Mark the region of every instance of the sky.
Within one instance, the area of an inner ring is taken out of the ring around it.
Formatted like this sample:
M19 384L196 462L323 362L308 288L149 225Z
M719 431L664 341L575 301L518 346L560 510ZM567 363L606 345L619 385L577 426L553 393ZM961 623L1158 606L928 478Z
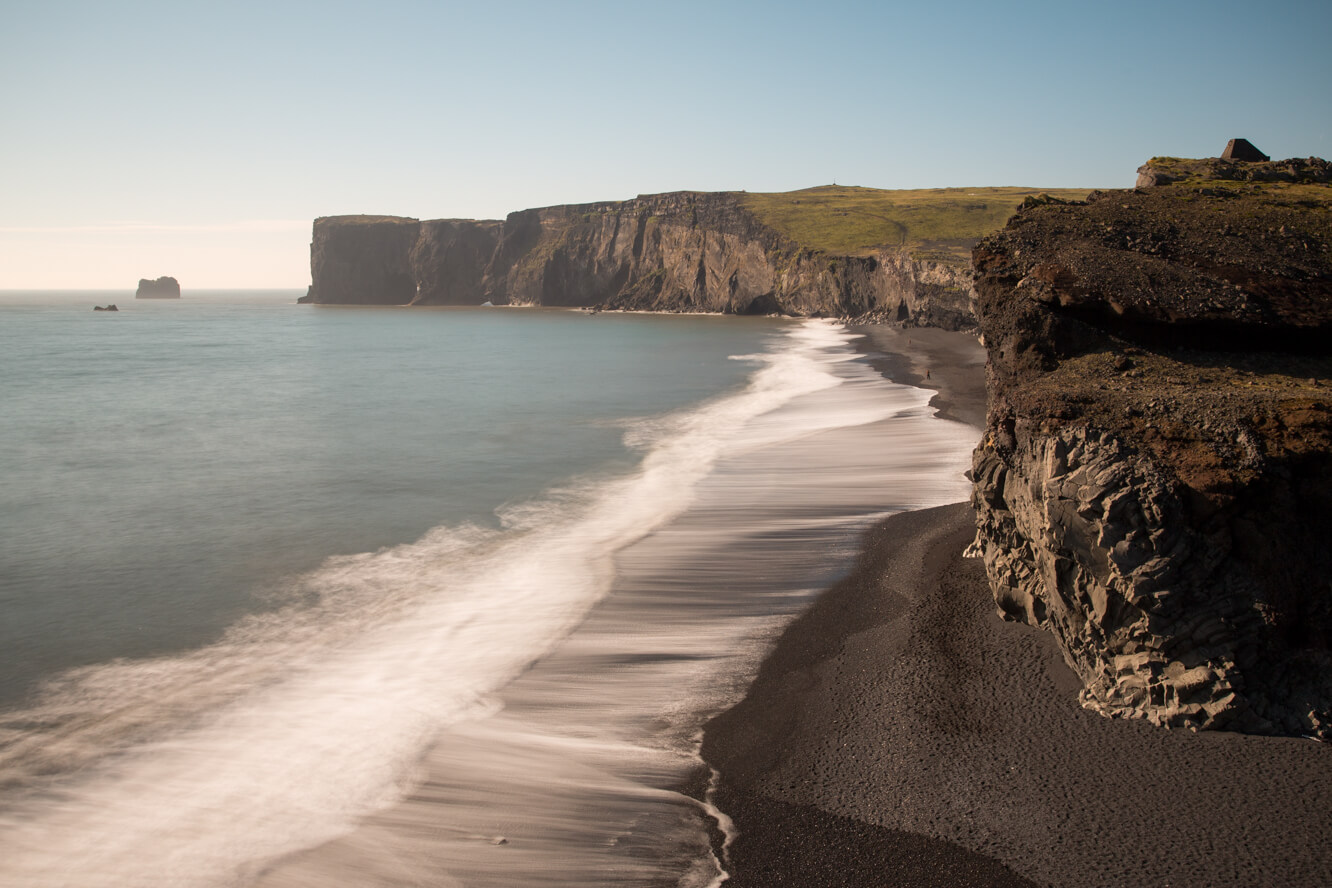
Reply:
M0 1L0 289L133 288L140 277L176 276L184 289L308 286L311 222L317 216L372 212L426 218L497 218L527 207L618 199L671 190L785 191L831 183L893 188L961 186L1132 187L1136 168L1153 155L1216 156L1229 138L1245 137L1274 158L1332 156L1332 4L1324 0L1249 2L913 2L692 2L524 2L137 2Z

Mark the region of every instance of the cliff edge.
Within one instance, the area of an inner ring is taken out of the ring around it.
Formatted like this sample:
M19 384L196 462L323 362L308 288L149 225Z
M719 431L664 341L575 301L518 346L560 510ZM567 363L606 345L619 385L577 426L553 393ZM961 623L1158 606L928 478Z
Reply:
M1155 158L1140 170L1137 190L1093 193L1086 201L1029 200L1001 233L980 242L973 254L980 330L988 352L988 428L974 455L974 493L980 553L1002 615L1052 631L1084 685L1083 704L1111 716L1144 718L1160 725L1329 736L1332 728L1332 429L1332 176L1327 162L1314 158L1272 162Z
M975 326L969 250L984 234L997 229L1032 189L1005 188L947 189L913 192L830 186L782 194L672 192L622 201L538 208L511 213L505 220L429 220L376 216L325 217L315 220L311 252L312 285L302 302L412 305L535 305L637 310L846 317L961 330Z

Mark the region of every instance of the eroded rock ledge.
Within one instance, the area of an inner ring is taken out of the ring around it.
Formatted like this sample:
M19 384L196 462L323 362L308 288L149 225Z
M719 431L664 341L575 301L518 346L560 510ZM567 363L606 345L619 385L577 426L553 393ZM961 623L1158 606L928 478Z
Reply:
M975 326L970 269L960 264L915 259L900 250L882 249L870 255L835 255L802 247L757 220L736 194L677 192L615 202L542 208L512 213L504 221L430 220L375 216L341 216L316 219L311 250L312 286L302 302L329 303L445 305L507 304L593 307L611 309L832 316L961 329Z
M974 252L979 322L989 356L987 430L973 457L978 543L1002 615L1053 631L1084 685L1083 704L1111 716L1144 718L1161 725L1327 736L1332 732L1332 223L1332 194L1326 162L1315 159L1244 165L1233 161L1161 159L1144 168L1139 191L1095 193L1085 202L1029 201L1003 232L982 242Z

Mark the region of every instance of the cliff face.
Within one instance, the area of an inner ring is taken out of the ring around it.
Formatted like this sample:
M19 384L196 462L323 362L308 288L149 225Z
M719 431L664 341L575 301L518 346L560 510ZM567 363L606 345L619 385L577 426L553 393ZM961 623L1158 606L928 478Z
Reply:
M411 253L421 236L421 223L415 219L379 216L341 216L315 219L311 249L312 287L302 300L331 304L407 304L417 297L417 284L411 261Z
M1083 704L1112 716L1141 717L1162 725L1332 736L1332 505L1332 194L1326 162L1312 160L1238 166L1219 179L1212 161L1152 171L1140 191L1094 194L1083 204L1033 201L974 253L979 321L988 354L989 409L986 433L973 458L978 541L1001 614L1052 631L1084 684Z
M955 265L915 260L895 250L868 256L840 256L804 249L757 221L732 194L670 193L621 202L543 208L512 213L505 221L436 220L424 222L386 217L329 217L316 220L312 248L312 284L304 302L443 305L512 304L669 311L848 316L961 329L974 325L970 270Z

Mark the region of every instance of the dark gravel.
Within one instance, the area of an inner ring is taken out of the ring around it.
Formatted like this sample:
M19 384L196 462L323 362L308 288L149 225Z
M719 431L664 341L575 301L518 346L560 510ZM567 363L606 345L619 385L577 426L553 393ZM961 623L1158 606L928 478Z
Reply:
M782 635L744 701L708 725L703 754L723 775L718 805L735 819L741 835L731 848L732 886L888 886L1223 886L1332 884L1332 756L1325 745L1300 739L1164 731L1143 723L1105 719L1077 706L1077 683L1048 635L998 620L980 563L960 557L973 532L970 507L960 504L891 517L868 533L857 570L823 596Z

